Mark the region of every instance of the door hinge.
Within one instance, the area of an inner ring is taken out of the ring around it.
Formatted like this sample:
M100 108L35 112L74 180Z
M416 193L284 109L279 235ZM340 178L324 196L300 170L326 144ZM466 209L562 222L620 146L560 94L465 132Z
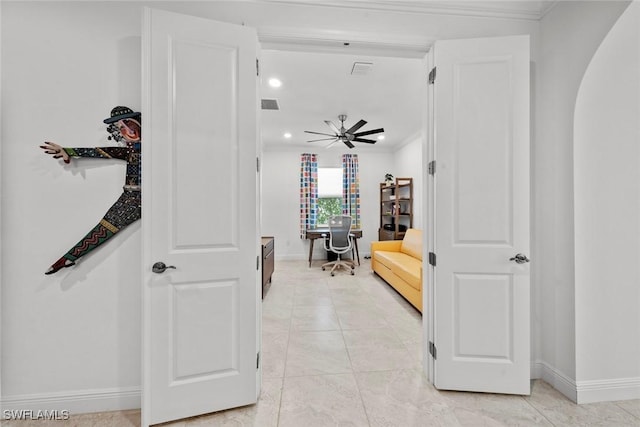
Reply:
M258 254L256 257L256 269L259 270L260 261L260 257Z
M259 78L260 75L259 60L260 59L256 58L256 74Z
M429 353L433 358L434 360L437 359L437 350L435 344L431 341L429 341L428 346Z
M436 162L435 160L428 162L428 172L430 175L434 175L435 174L436 166Z
M256 368L258 371L260 364L260 352L257 353L256 364Z
M429 259L428 257L429 264L435 267L436 265L436 254L432 252L429 252Z
M428 83L431 84L429 85L434 84L436 77L436 67L435 67L429 72L428 79Z
M256 157L256 169L259 174L260 171L260 161L259 157Z

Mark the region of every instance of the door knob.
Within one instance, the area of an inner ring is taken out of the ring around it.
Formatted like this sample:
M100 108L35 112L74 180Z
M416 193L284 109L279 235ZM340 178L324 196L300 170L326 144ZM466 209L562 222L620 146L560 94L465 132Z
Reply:
M163 273L168 269L176 269L176 267L174 266L168 266L164 264L166 263L160 262L156 262L152 267L152 271L159 274Z
M514 261L519 264L521 264L526 263L530 261L527 257L526 255L519 253L514 256L515 257L510 258L510 261Z

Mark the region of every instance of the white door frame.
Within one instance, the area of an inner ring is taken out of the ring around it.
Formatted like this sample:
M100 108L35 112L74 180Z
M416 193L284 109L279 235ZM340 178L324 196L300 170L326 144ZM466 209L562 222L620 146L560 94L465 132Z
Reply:
M258 30L258 37L262 50L298 51L312 53L344 53L347 48L349 53L354 54L406 58L424 58L436 40L419 36L401 36L382 33L377 33L371 37L364 37L362 32L346 30L335 31L331 30L311 30L297 31L293 29L281 27L263 27ZM348 48L344 46L345 42L351 43Z
M428 342L434 342L435 310L435 270L429 263L429 252L435 252L436 221L435 214L435 184L434 175L430 175L427 170L423 175L425 194L423 204L424 218L427 230L431 230L431 233L423 233L423 256L422 260L423 280L423 307L427 307L427 316L423 316L423 367L429 381L433 384L435 377L435 361L433 357L429 357L429 351ZM434 126L434 85L430 83L427 87L427 94L425 102L422 132L424 133L423 152L423 165L427 166L430 162L435 160L435 134L432 130ZM425 59L429 72L434 69L435 57L431 48Z

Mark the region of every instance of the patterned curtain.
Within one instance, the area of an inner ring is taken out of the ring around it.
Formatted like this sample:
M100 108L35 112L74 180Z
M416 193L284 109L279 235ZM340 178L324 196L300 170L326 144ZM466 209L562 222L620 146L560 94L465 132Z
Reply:
M315 228L317 221L317 201L318 197L317 178L317 154L302 153L301 156L300 181L300 235L301 239L306 239L306 230L310 228Z
M343 179L343 214L348 215L352 217L352 228L359 229L360 227L360 203L359 180L359 171L357 154L344 154L342 157Z

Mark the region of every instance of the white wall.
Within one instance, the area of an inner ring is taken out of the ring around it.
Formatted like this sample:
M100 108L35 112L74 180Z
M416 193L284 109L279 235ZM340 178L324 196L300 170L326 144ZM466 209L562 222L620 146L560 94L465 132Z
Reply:
M384 181L384 175L389 172L398 177L414 177L414 228L420 228L425 221L422 217L422 139L418 136L403 144L395 151L374 151L369 149L353 150L337 147L326 149L318 145L315 150L281 149L265 150L262 157L262 235L275 237L275 249L276 259L308 259L309 241L300 239L299 220L299 195L300 153L311 152L318 154L318 167L341 167L341 156L346 153L357 154L359 161L361 204L361 216L363 236L358 242L361 257L370 254L370 242L378 240L379 216L379 184ZM322 259L326 254L319 240L314 245L314 260Z
M107 133L102 121L116 104L140 108L140 15L137 8L123 5L74 3L65 5L3 2L2 7L2 236L2 389L4 407L14 409L26 401L35 402L35 409L54 409L38 399L64 394L82 394L80 400L99 396L99 406L62 402L62 409L105 409L138 405L140 383L141 321L140 314L141 252L140 224L134 224L76 266L46 277L44 271L92 228L121 193L125 173L123 165L116 161L83 160L64 167L37 147L44 141L54 141L67 146L105 146Z
M397 177L409 177L413 178L413 193L414 197L413 204L413 210L414 214L413 221L413 227L428 232L423 228L427 221L423 212L423 201L426 196L426 190L423 184L423 177L426 167L423 163L423 148L424 138L418 135L405 142L394 154L394 165L392 173Z
M262 159L262 233L266 235L275 237L275 259L308 259L309 241L300 239L299 220L299 201L300 155L303 151L299 149L264 151ZM361 204L361 214L363 237L358 241L360 257L370 253L370 242L378 239L379 219L378 215L379 183L384 181L384 175L393 167L394 157L392 153L366 151L362 150L357 152L359 161ZM317 150L307 151L318 154L318 167L341 167L341 155L345 153L354 154L353 150L338 148L325 149L319 146ZM314 260L326 258L326 253L322 247L322 242L319 240L314 243Z
M74 267L45 278L44 271L98 221L120 192L125 169L118 162L84 160L65 167L41 153L37 146L46 139L70 146L93 146L105 144L106 132L102 120L116 104L140 108L140 2L2 2L2 12L2 157L2 278L2 396L4 408L69 409L74 412L133 407L139 405L141 332L140 325L140 224L135 224ZM430 40L447 38L531 34L534 56L537 51L538 22L515 19L425 14L293 6L260 2L155 2L157 7L268 29L278 28L363 31L363 38L377 39L380 33ZM276 235L276 253L307 257L305 248L297 236L297 208L283 216L284 207L297 203L297 160L293 161L295 173L282 168L273 179L263 176L263 233ZM362 155L361 181L376 186L375 198L363 188L363 218L369 218L361 246L365 250L377 231L377 185L390 161L387 154ZM296 187L292 202L271 198L273 187L281 190L285 179ZM281 163L277 153L265 153L263 170ZM270 214L272 199L278 216Z
M574 129L576 344L576 381L578 385L578 402L600 401L603 397L602 387L609 392L604 397L608 400L640 398L640 263L640 97L640 3L632 3L609 33L596 52L582 80L576 102Z
M542 377L569 397L576 400L576 329L575 260L574 241L573 120L576 96L585 70L601 41L629 2L595 2L560 2L541 20L540 33L541 37L538 66L532 71L537 87L535 98L535 137L532 145L533 183L533 207L532 290L534 294L533 320L535 358ZM597 315L605 321L614 314L601 310Z

